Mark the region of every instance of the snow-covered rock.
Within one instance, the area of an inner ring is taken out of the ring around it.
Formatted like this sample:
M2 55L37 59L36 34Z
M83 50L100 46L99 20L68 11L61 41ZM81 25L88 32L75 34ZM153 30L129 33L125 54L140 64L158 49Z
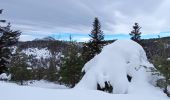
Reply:
M10 80L11 76L12 75L7 75L6 73L2 73L1 75L0 73L0 80Z
M101 85L99 86L101 87L105 87L105 82L109 82L113 88L113 93L126 93L128 92L128 88L130 84L127 78L127 74L128 75L132 77L132 81L131 81L133 84L143 82L141 83L146 83L149 81L148 78L146 71L146 69L153 66L152 64L148 62L145 51L144 50L139 44L131 40L117 40L117 41L104 47L101 53L95 56L95 57L85 64L82 70L83 71L85 71L85 75L84 76L81 80L76 86L75 89L83 89L93 89L93 90L97 89L97 84Z

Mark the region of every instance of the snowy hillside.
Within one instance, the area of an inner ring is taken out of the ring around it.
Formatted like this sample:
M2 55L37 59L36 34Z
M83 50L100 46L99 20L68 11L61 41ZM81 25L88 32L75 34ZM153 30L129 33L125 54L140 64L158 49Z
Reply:
M37 49L39 48L29 48L25 50L20 51L23 53L24 53L29 56L32 55L36 57L38 59L45 58L43 59L48 58L52 57L51 56L51 54L47 48Z
M33 58L30 58L36 60L36 62L38 62L43 63L43 65L44 65L44 60L45 61L49 61L52 57L54 60L54 57L57 64L58 66L61 59L59 58L64 57L64 56L68 51L68 47L72 46L69 42L53 40L50 38L43 38L45 39L30 41L24 42L20 42L16 45L12 47L13 51L12 53L14 54L16 53L20 53L25 54L28 58L31 57ZM80 45L75 43L74 46L75 44L75 49L79 51L80 51ZM31 66L31 67L35 67L36 66L34 65L38 63L33 62L29 62ZM36 65L38 67L45 67L40 65L39 65ZM45 66L47 66L48 66L48 64L47 62Z
M34 48L30 48L20 51L28 56L32 56L31 55L35 57L35 58L40 60L41 59L47 59L53 56L55 56L56 59L58 59L63 56L61 53L62 52L56 52L55 55L52 55L52 54L49 50L48 48L40 48L42 49Z
M101 91L93 90L88 90L64 89L51 89L34 87L26 86L19 86L13 83L9 83L3 82L0 81L0 92L1 100L92 100L90 99L97 100L168 100L170 99L158 89L154 87L146 85L140 85L143 87L139 87L135 85L130 85L131 91L134 91L127 94L109 94Z

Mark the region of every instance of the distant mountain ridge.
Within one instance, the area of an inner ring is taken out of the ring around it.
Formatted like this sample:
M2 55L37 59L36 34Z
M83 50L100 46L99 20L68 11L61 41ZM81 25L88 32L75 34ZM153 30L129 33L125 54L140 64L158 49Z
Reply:
M37 38L31 41L55 41L56 39L50 36L46 36L48 37L45 37L41 39Z

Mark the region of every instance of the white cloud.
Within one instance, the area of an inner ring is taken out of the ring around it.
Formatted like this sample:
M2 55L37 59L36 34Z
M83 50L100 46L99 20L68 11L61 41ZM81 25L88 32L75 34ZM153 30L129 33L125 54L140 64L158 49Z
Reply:
M30 35L21 35L19 39L19 41L30 41L35 39L35 37Z
M86 38L79 37L81 38L79 38L75 39L79 42L89 41L91 39L86 37Z

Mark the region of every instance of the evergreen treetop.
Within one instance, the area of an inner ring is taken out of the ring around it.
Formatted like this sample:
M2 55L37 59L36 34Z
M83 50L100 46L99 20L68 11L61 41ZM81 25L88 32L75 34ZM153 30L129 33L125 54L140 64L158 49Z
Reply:
M83 55L82 53L84 61L86 62L93 58L94 56L100 53L103 45L102 46L102 42L104 39L104 35L102 30L101 29L101 25L99 20L96 16L93 23L93 28L91 32L92 33L88 35L91 37L91 40L87 43L84 44L83 49Z
M97 17L95 17L93 24L93 28L91 32L92 33L88 35L92 38L91 40L96 42L104 40L104 35L102 30L101 29L101 25Z
M141 32L140 31L141 27L137 24L139 23L135 23L133 27L133 29L130 34L129 32L130 37L131 35L131 39L139 43L141 39Z

